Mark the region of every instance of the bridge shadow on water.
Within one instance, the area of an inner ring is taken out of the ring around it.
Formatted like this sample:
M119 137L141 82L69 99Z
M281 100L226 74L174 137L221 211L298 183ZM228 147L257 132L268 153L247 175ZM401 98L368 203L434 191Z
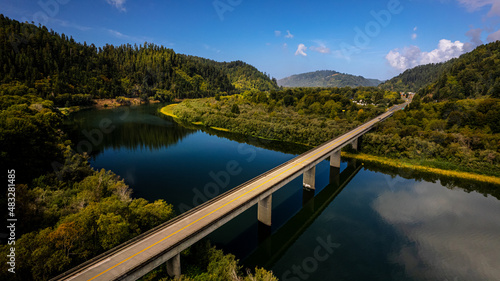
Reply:
M272 228L256 220L257 207L254 206L207 237L218 247L237 256L243 263L246 268L252 268L256 266L270 268L281 258L286 251L321 214L332 202L358 173L363 166L360 161L351 158L343 170L324 164L317 177L329 182L323 189L309 190L297 187L302 185L302 176L296 179L273 194L273 223ZM246 224L248 227L242 230ZM321 179L317 183L322 183Z

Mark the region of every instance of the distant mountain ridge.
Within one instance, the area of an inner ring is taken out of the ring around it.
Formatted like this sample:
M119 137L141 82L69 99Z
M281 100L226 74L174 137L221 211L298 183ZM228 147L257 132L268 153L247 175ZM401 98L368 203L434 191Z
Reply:
M320 70L318 71L305 73L293 75L282 79L278 80L278 85L285 87L347 87L370 86L377 86L383 82L377 79L368 79L361 76L357 76L338 72L331 70Z

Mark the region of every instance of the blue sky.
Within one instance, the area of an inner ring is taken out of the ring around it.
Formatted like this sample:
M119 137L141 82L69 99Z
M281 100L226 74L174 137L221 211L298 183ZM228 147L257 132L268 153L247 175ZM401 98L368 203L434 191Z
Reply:
M500 0L364 0L360 1L276 0L161 0L82 0L0 0L0 13L17 20L41 23L57 32L72 36L77 41L100 46L107 44L142 44L146 41L172 48L176 52L204 57L220 61L242 60L279 79L293 74L326 69L373 78L388 79L415 65L446 60L471 50L479 44L500 40Z

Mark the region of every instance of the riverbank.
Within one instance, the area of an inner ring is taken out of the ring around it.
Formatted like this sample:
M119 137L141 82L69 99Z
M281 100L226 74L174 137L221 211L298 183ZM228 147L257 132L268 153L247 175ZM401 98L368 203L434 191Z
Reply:
M175 119L179 118L173 112L174 107L178 105L176 104L170 104L160 109L160 112L165 115L170 117L177 118Z
M498 177L484 175L466 172L452 170L448 170L436 168L428 166L419 165L414 163L411 163L404 159L395 159L371 155L366 154L362 153L357 154L345 152L341 152L342 156L343 157L355 159L363 161L375 163L403 169L410 169L423 172L428 172L446 176L470 180L473 180L500 185L500 178Z
M493 176L464 171L453 170L433 167L435 165L422 165L422 163L416 163L409 159L397 159L378 156L361 153L357 154L342 152L342 157L352 158L376 163L398 168L410 169L418 171L427 172L463 179L473 180L500 185L500 178ZM162 113L168 116L173 117L179 120L180 118L174 113L174 109L179 104L171 104L161 109ZM228 132L239 133L241 132L234 132L227 128L209 127L213 129ZM205 125L201 120L196 122L190 122L194 125L203 126ZM254 136L256 137L266 139L266 136Z
M164 107L160 109L160 112L165 115L171 117L176 118L174 119L178 119L180 118L176 115L175 115L173 111L174 109L178 104L177 103L175 104L171 104ZM228 129L219 127L208 127L217 131L230 132ZM201 122L192 122L190 123L196 126L204 126L206 125Z
M98 109L114 108L122 106L135 106L140 105L145 103L141 102L140 98L127 98L127 102L125 105L123 102L121 103L117 101L117 98L113 98L111 99L94 99L95 104L96 105L92 106ZM149 103L158 103L161 101L153 100L149 100Z

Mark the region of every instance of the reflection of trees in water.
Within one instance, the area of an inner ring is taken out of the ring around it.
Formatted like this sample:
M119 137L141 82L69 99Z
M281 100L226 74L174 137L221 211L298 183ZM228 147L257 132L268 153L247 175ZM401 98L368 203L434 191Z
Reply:
M221 131L209 128L206 128L202 130L210 135L213 135L224 138L241 143L246 143L253 146L263 148L269 150L280 152L288 154L301 154L313 148L308 146L280 141L264 139L251 136L242 135L242 134Z
M500 200L500 186L490 183L485 183L478 181L451 177L443 175L427 172L418 171L405 168L399 168L366 162L365 166L368 170L383 173L393 177L398 176L407 179L414 179L418 181L424 181L436 183L438 181L444 186L449 189L460 188L469 193L475 191L486 196L489 195L493 196Z
M155 125L138 123L126 123L119 126L105 137L101 148L97 149L100 151L105 148L125 148L133 150L146 148L150 150L157 150L177 143L190 134L194 133L195 131L181 127L172 127Z
M123 111L97 110L93 110L79 113L67 122L66 130L76 149L79 142L86 141L92 144L92 149L91 156L96 156L105 149L110 148L124 148L132 150L142 149L157 150L177 143L190 134L195 133L196 130L191 129L180 126L173 122L157 116L155 108L146 107L144 108L133 108L125 115ZM99 125L102 120L110 121L109 127L113 129L108 132L99 129ZM103 135L101 141L99 135Z

